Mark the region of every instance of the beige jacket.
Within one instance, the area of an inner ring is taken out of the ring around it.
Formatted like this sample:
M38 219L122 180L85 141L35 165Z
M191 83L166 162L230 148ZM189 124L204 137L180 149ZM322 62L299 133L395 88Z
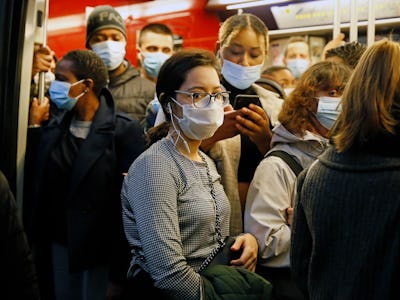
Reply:
M241 151L240 146L240 136L239 134L234 137L219 141L213 145L208 154L215 162L219 173L220 173L223 186L231 204L230 235L236 235L243 232L243 224L242 213L238 189L238 169ZM279 95L263 88L255 84L251 85L260 97L261 103L269 118L272 126L275 126L278 120L278 115L283 102Z

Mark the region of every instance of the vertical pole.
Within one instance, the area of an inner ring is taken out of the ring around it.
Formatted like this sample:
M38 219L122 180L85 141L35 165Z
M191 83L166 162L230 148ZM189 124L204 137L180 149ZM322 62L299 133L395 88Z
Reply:
M358 17L357 4L357 0L350 0L350 42L357 41L358 39Z
M375 0L369 0L368 3L368 22L367 41L367 46L371 46L375 41L375 10L374 8Z
M335 38L339 35L340 31L341 23L341 0L336 0L334 8L334 14L333 18L334 23L333 30L333 34L332 38L334 39Z
M37 19L36 30L39 31L38 38L36 42L40 43L44 47L48 46L47 45L47 23L49 6L48 5L49 0L43 0L42 3L38 2L38 4L40 3L41 4L37 11ZM39 104L43 98L44 100L45 90L45 72L40 72L39 74L38 91L38 98Z

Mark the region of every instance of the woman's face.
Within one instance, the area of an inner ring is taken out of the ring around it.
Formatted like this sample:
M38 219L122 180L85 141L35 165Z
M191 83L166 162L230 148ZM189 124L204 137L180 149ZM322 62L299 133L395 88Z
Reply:
M194 68L187 73L186 79L180 87L179 90L180 91L191 93L207 93L214 94L223 91L220 82L218 74L214 67L210 66L199 66ZM181 93L177 93L175 98L178 103L183 104L192 104L193 102L191 96L186 94ZM178 117L181 117L181 110L177 106L175 107L179 110L174 112ZM174 105L173 101L171 104Z
M258 34L253 30L249 28L246 28L241 31L234 37L230 41L229 45L220 45L221 49L221 57L233 63L244 66L253 66L263 64L266 52L265 45L265 41L263 36Z

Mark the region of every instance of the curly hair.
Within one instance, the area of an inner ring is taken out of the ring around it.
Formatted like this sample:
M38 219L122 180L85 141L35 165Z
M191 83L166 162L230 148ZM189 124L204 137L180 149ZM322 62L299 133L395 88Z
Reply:
M338 47L333 48L328 50L325 55L326 59L333 57L338 57L341 59L353 69L355 68L360 58L365 51L367 47L363 44L359 43L356 41L354 41Z
M282 109L279 114L278 119L285 128L294 134L304 136L306 130L312 131L313 127L310 118L317 111L318 101L316 97L318 91L326 91L332 89L342 91L350 76L351 70L348 66L336 62L326 61L321 61L309 67L302 76L294 89L283 103Z
M78 50L72 50L65 54L62 58L62 60L68 60L72 62L70 70L75 75L78 80L90 78L92 79L94 83L93 90L98 97L102 88L106 86L108 82L108 72L106 67L104 63L98 55L94 51L90 50L76 49Z

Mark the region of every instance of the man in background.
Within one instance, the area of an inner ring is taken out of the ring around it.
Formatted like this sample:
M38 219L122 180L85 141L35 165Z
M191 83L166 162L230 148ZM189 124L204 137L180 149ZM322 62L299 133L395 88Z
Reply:
M312 64L310 48L307 42L304 38L300 36L296 36L289 39L284 55L283 62L289 69L297 80L298 80L308 67Z
M86 42L86 47L94 51L104 61L109 73L109 82L108 87L111 91L114 97L117 111L126 113L137 120L143 128L145 121L145 113L148 103L154 98L155 90L155 85L149 80L140 76L139 72L125 57L127 40L126 29L124 21L118 12L111 5L101 5L94 8L87 21Z
M138 63L139 61L141 75L146 78L155 83L160 69L162 65L174 52L174 36L170 28L164 24L160 23L149 23L142 28L139 34L138 41ZM160 105L155 95L154 98L148 105L146 111L146 117L145 130L147 130L154 126L156 118Z
M261 75L262 78L270 79L276 81L285 91L286 92L290 90L290 91L294 88L295 78L289 68L288 68L284 66L271 66L264 70Z
M138 59L140 66L141 75L155 83L161 66L174 52L174 37L170 28L164 24L160 23L149 23L140 30L138 41Z

